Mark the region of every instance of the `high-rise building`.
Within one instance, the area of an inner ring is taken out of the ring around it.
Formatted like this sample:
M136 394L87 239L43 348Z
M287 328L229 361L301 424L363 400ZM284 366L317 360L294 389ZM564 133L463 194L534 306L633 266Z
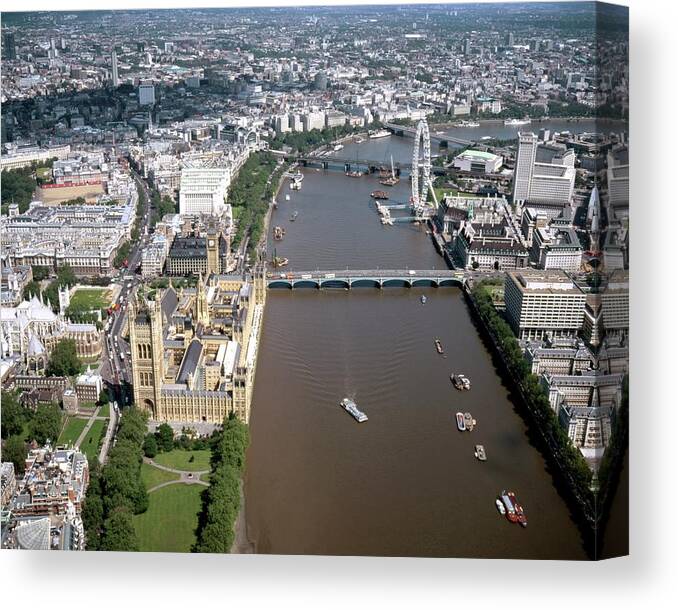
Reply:
M16 60L16 47L15 36L13 32L6 32L4 35L4 45L5 49L4 54L4 59L9 60Z
M111 50L111 82L113 87L118 87L119 83L117 56L115 49Z
M471 43L470 39L464 39L463 48L464 55L469 55L471 51Z
M537 137L532 133L518 133L518 150L517 154L514 174L513 195L514 202L525 201L529 198L530 187L538 143Z
M513 196L514 202L527 202L551 206L563 206L568 204L573 196L576 171L574 167L575 157L574 151L563 147L548 145L539 146L537 134L520 132L518 136L519 143L514 174Z
M138 88L138 94L139 104L143 106L146 105L155 105L155 89L153 84L149 83L140 84Z
M514 34L511 32L507 33L507 34L505 39L507 48L508 47L510 47L514 46Z
M315 75L314 82L314 86L316 90L323 91L327 89L328 80L325 72L320 71Z

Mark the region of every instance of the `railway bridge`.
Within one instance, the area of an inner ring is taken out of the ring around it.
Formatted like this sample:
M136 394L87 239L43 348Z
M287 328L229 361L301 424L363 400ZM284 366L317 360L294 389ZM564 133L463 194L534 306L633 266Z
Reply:
M451 144L462 146L472 146L476 144L476 142L469 140L448 135L431 134L429 139L438 141L440 146L444 148L448 147ZM417 133L417 126L413 127L391 123L385 123L384 127L393 133L394 135L416 137Z

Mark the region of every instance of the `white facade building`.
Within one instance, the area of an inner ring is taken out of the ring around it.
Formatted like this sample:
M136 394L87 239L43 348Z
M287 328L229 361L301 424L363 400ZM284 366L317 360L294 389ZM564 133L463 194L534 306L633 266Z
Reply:
M467 150L454 158L454 167L462 171L481 173L495 173L501 168L503 161L502 157L489 152L472 150Z
M545 146L539 148L539 141L537 135L533 133L519 133L519 142L514 175L513 198L515 202L525 202L555 205L565 205L571 201L573 195L576 172L574 166L575 156L573 151Z
M542 339L548 334L554 337L575 336L583 324L586 301L586 295L563 270L530 271L509 271L506 276L505 291L506 314L513 329L519 339Z
M183 215L194 215L203 213L207 214L220 215L224 213L226 209L227 190L230 184L231 176L230 168L198 167L185 167L182 169L179 198L179 212Z

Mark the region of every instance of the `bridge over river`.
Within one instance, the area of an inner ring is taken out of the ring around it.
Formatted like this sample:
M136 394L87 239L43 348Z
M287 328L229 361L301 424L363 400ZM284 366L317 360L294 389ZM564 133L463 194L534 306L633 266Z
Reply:
M463 286L474 274L460 270L413 270L409 269L391 270L372 269L368 270L346 270L316 271L271 272L267 273L267 284L269 288L342 288L346 289L362 287L373 288L400 287L426 287Z

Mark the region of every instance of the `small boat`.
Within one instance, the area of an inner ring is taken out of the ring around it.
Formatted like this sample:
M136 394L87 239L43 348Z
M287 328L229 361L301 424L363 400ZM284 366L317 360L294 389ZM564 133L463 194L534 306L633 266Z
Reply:
M343 149L344 147L344 145L342 144L336 144L333 148L334 151L339 151Z
M476 445L475 448L475 452L474 454L476 458L480 461L486 461L486 455L485 450L483 445Z
M279 226L275 226L273 231L273 235L275 240L282 240L284 235L285 235L285 229Z
M504 490L500 496L500 497L506 508L507 513L506 515L509 521L513 523L518 523L523 527L527 527L527 519L523 507L518 503L514 492Z
M358 178L362 177L364 175L362 172L358 171L348 171L344 173L347 177Z
M425 295L421 295L420 299L422 304L425 304L427 300L427 297Z
M340 403L343 408L350 414L360 423L362 423L368 420L366 414L359 410L355 402L349 398L345 397Z
M386 172L382 174L379 181L381 185L389 186L393 186L399 183L400 179L395 172L393 160L393 156L391 154L391 164L390 173Z
M285 200L288 201L290 201L290 195L288 194L285 195Z
M297 218L299 214L299 212L295 210L293 214L291 215L290 220L292 222L294 222Z
M381 200L385 200L389 199L389 194L386 192L382 190L376 190L371 193L371 197L375 199Z
M387 130L383 129L379 130L373 131L368 132L371 139L376 139L386 137L391 135L391 132Z
M457 426L459 431L465 431L466 429L465 425L464 416L461 412L457 412L456 415L456 420Z
M272 263L274 267L279 268L279 267L283 267L289 264L289 260L287 258L274 256Z
M450 378L456 389L461 390L470 390L471 384L469 379L462 373L459 373L450 375Z
M436 349L439 354L443 354L444 352L442 345L439 339L437 338L436 337L435 342Z
M495 504L497 509L500 514L500 515L505 516L506 512L506 508L502 502L498 497L495 501Z
M500 498L505 507L507 519L512 523L516 523L518 519L513 503L514 494L511 492L504 491L501 492Z
M516 126L529 124L531 123L531 119L526 117L527 118L519 119L514 118L512 119L508 119L504 121L504 125L507 126Z
M470 413L466 412L464 415L465 426L467 431L472 431L474 427L475 423L475 421L472 417Z
M278 204L277 200L273 200L272 204L274 209L278 209Z

